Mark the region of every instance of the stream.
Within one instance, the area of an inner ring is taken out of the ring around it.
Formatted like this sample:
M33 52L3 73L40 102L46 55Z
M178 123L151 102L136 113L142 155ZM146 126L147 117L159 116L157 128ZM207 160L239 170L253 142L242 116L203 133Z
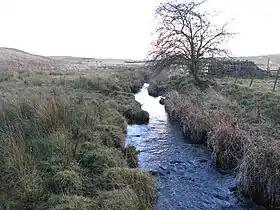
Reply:
M260 209L249 203L240 203L235 195L229 190L235 186L235 180L230 176L218 172L211 163L211 158L209 152L205 146L199 145L188 144L181 133L180 128L176 123L170 122L163 106L159 104L159 98L154 98L148 95L148 84L145 84L139 93L135 94L136 100L142 104L142 108L150 113L150 120L149 124L143 125L129 125L126 140L127 146L135 146L140 152L138 157L139 167L141 170L154 172L157 179L158 193L158 198L155 207L156 210L182 210L189 209L193 210L200 209L232 209L236 210L243 209Z

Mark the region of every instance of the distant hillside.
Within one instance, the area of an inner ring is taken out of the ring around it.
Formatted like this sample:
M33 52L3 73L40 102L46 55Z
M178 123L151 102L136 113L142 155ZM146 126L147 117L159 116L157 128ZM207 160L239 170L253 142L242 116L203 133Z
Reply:
M124 64L128 62L132 62L135 60L129 59L120 59L102 58L89 58L81 57L63 56L50 56L50 58L62 61L69 61L73 63L84 63L86 62L91 63L98 62L110 63L117 64Z
M31 54L17 49L9 48L0 48L0 73L6 70L19 71L25 70L34 71L83 71L94 70L98 68L112 68L119 67L124 65L128 67L132 65L125 63L128 61L133 61L129 59L123 60L125 59L106 59L88 58L65 56L51 56L49 57Z
M6 70L10 70L19 71L23 70L36 71L59 71L74 70L78 70L77 66L71 64L67 62L63 62L49 57L46 57L38 55L31 54L17 49L9 48L0 48L0 72Z
M280 66L280 54L275 54L273 55L268 55L256 56L240 57L236 57L237 59L246 60L252 61L258 65L261 69L266 70L267 68L268 57L270 57L270 66L271 70L277 70Z

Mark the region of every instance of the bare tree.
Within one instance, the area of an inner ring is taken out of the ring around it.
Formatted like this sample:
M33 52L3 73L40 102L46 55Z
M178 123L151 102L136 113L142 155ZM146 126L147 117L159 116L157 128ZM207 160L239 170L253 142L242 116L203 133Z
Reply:
M175 65L181 65L186 66L194 78L196 82L200 83L199 72L204 59L226 53L227 51L221 48L221 44L229 37L234 34L227 32L226 28L227 24L225 24L220 27L213 24L210 20L210 15L206 11L202 11L201 6L207 0L187 0L182 3L178 3L177 1L170 1L160 4L157 8L155 14L159 22L159 26L156 31L156 41L152 43L152 48L149 60L152 60L153 67L161 69Z

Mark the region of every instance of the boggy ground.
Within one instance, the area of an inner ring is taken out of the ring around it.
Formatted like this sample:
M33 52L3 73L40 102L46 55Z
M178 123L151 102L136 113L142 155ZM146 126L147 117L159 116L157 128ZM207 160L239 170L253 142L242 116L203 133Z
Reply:
M30 71L2 71L0 86L1 91L0 112L0 209L86 209L151 209L155 198L155 182L151 175L137 169L137 151L132 147L124 148L127 123L146 123L149 119L149 114L141 109L141 105L135 101L133 93L137 92L144 82L146 75L145 71L140 68L119 68L112 70L97 70L92 72L82 73Z
M269 208L280 206L280 143L279 139L280 117L280 97L279 93L271 92L266 89L256 88L250 88L237 84L217 82L211 82L209 88L204 91L200 91L193 83L191 78L184 76L173 76L155 79L149 89L152 96L163 95L167 98L161 103L164 103L169 116L179 122L182 130L187 139L191 139L191 143L203 143L207 145L212 155L213 162L217 167L233 174L236 178L238 182L237 192L244 197L252 198L257 203L263 205Z

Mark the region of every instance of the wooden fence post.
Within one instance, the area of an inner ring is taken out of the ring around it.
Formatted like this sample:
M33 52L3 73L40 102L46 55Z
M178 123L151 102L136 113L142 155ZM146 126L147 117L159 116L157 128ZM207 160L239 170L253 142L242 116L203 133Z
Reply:
M253 83L255 76L253 76L250 83L249 87L251 87Z
M256 74L257 68L256 66L255 68L254 77L253 75L249 86L250 87L251 87L253 83L254 79L255 78L257 73Z
M236 75L235 79L234 84L236 84L238 77L238 75Z
M280 70L280 68L279 66L276 77L274 84L273 91L275 91L277 83Z
M239 61L237 65L235 62L234 67L234 68L237 72L234 83L235 85L237 81L239 75L241 75L241 65Z
M268 57L267 68L267 72L271 73L270 72L270 57Z

